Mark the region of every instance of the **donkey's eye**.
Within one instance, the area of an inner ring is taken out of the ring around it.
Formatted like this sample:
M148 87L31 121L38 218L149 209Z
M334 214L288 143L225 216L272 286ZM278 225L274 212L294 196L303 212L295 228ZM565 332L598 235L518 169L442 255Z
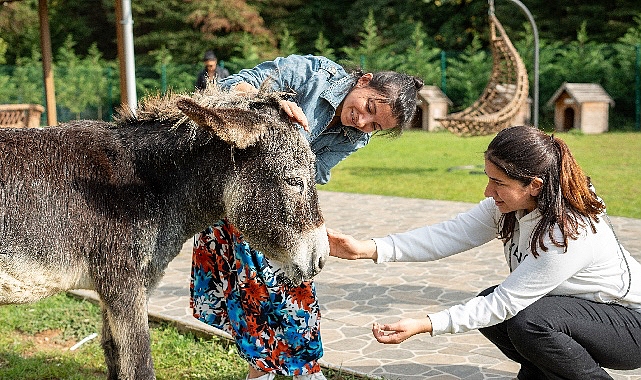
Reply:
M290 178L285 178L285 183L286 183L290 186L297 188L297 191L302 193L304 189L304 181L299 177L288 177Z

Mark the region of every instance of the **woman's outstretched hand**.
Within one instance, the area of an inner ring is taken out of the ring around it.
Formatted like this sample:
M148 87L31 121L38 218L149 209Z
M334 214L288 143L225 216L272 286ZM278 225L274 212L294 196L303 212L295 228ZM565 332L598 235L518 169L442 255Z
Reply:
M381 343L388 344L396 344L400 343L414 335L421 333L432 333L432 328L431 321L428 317L420 319L407 318L391 324L383 324L373 323L372 332L376 340Z
M376 261L377 257L376 245L373 240L358 240L351 236L328 228L327 232L330 248L330 256L333 256L345 259L353 260L358 259L371 259Z

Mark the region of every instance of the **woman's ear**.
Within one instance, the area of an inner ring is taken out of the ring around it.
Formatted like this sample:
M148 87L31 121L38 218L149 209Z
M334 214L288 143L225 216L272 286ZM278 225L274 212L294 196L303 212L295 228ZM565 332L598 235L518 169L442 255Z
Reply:
M373 77L373 74L371 73L364 73L358 80L356 86L359 87L363 87L367 86Z
M538 196L542 189L543 185L543 181L541 178L537 177L531 181L529 185L530 187L530 195L534 197Z

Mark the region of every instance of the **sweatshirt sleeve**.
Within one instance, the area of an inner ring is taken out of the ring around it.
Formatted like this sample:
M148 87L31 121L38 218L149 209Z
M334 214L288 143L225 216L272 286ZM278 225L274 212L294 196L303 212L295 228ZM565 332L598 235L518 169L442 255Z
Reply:
M589 248L573 247L572 251L564 252L563 248L555 247L548 244L548 252L540 252L539 256L535 258L532 254L528 254L522 263L500 284L495 288L493 292L484 297L478 296L462 304L457 305L443 311L428 315L432 323L432 336L448 333L456 333L468 331L497 324L509 319L545 295L557 293L559 287L564 284L562 294L577 295L584 291L579 286L574 290L565 285L566 281L584 268L590 265L592 258ZM581 242L572 241L573 245L581 245Z
M492 198L487 198L470 210L466 212L458 214L454 219L402 233L389 235L384 238L375 238L378 256L377 263L388 262L423 262L436 260L477 247L490 241L495 238L497 234L498 214Z

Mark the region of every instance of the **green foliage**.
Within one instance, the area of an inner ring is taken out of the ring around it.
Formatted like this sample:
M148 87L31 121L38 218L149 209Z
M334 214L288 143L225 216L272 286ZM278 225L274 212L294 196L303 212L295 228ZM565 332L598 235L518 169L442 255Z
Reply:
M461 109L470 105L480 96L488 82L492 71L492 56L486 51L481 49L481 44L479 38L474 38L472 44L460 55L456 57L448 57L447 78L448 76L447 93L448 97L454 102L454 109Z
M8 46L7 42L1 37L0 38L0 64L5 64L6 62L6 54Z
M39 51L33 50L31 59L23 58L18 59L18 65L14 70L10 78L12 83L8 86L15 91L4 94L8 97L7 103L33 103L38 104L42 102L44 91L44 85L42 79L42 67L39 62L40 56Z
M271 56L266 57L267 53L265 48L266 44L257 45L252 37L248 34L243 34L238 42L238 47L236 48L234 56L229 60L226 66L232 73L237 72L244 68L251 68L267 59L272 59L277 57L277 50L271 50Z
M159 49L149 53L155 60L153 67L154 76L143 79L142 94L154 94L171 92L178 93L189 93L194 91L196 78L198 73L202 68L201 64L186 65L174 64L170 50L163 46Z
M331 48L328 41L325 37L322 31L318 33L317 39L315 43L315 48L316 54L322 56L326 57L331 60L336 60L335 49Z
M439 85L441 81L440 49L428 45L428 38L422 26L422 23L417 23L411 37L412 45L408 45L408 48L402 56L405 59L397 66L396 70L402 72L419 77L427 84Z
M231 2L203 0L158 2L150 0L133 2L137 93L139 97L167 91L192 92L204 50L213 49L229 71L234 73L280 55L313 53L327 56L352 69L360 67L368 71L397 70L419 76L428 84L441 84L440 53L446 52L446 93L455 105L450 111L460 110L474 102L482 92L491 72L492 62L487 46L487 4L480 2L409 0L392 4L385 0L327 1L317 0L242 0ZM635 82L639 73L636 64L636 45L641 42L641 4L628 0L616 0L626 6L605 13L605 0L567 7L538 0L532 0L528 6L536 18L540 35L539 96L542 125L552 125L552 110L544 105L563 82L599 82L617 103L610 111L612 129L631 130L636 108ZM70 1L49 3L59 122L79 117L109 119L119 100L118 63L115 59L115 17L112 3L102 0ZM44 103L36 0L7 3L0 12L0 59L8 62L0 68L0 103ZM534 90L533 73L534 41L530 24L513 4L496 4L496 13L526 64L530 77L530 89ZM608 20L580 17L594 11L603 12ZM618 40L603 40L618 29ZM557 38L550 30L560 33L565 37ZM74 20L67 20L71 10Z
M280 42L279 47L281 56L288 56L292 54L297 54L298 52L296 47L296 43L294 39L287 28L285 28L282 33L280 37Z
M22 0L24 1L7 2L3 2L0 8L0 35L7 44L8 48L6 52L6 62L13 64L22 57L30 57L34 48L40 48L39 30L38 5L38 0Z
M74 50L75 43L69 35L67 39L58 52L58 61L54 77L56 86L56 98L68 111L78 119L81 117L81 113L92 106L99 107L104 103L104 94L106 94L107 80L103 73L104 63L98 50L95 45L90 46L86 56L82 58L77 55ZM101 109L97 113L101 115Z
M348 67L359 67L366 71L374 71L387 70L395 66L393 58L378 31L372 10L370 10L368 17L363 24L363 31L359 33L361 40L359 46L355 48L345 47L342 50L347 57L340 62Z

